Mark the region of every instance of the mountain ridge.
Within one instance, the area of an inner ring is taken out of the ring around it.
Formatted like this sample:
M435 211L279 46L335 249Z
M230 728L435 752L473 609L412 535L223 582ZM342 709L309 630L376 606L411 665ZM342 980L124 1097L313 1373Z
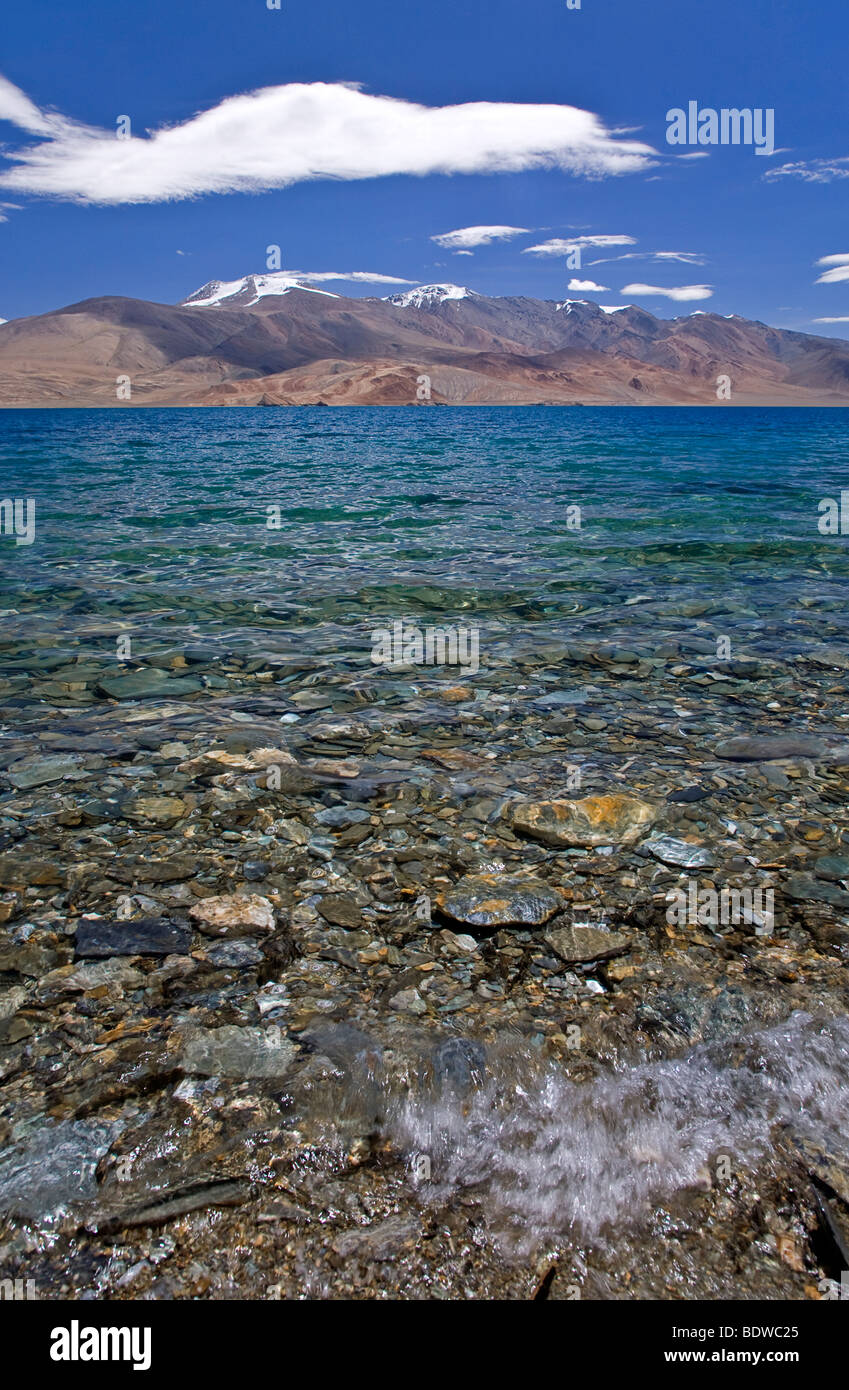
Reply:
M703 311L663 320L638 305L601 305L589 300L541 300L525 296L486 296L456 285L420 286L384 297L350 298L321 290L284 273L210 282L178 305L106 295L0 325L0 406L343 404L428 404L469 404L748 404L849 405L849 342ZM730 402L717 399L719 378L730 377ZM118 395L118 378L129 378L129 400Z

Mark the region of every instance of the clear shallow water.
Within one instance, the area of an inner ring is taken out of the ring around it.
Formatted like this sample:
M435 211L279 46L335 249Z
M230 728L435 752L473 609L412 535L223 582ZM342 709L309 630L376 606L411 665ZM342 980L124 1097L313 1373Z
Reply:
M833 410L442 409L428 410L18 411L0 412L0 496L36 498L36 542L30 547L0 542L0 605L30 615L33 629L70 640L97 627L95 620L131 615L159 651L199 634L220 637L236 648L358 650L375 617L428 615L434 623L471 613L493 632L543 624L558 638L605 634L622 641L637 618L626 602L717 600L749 611L748 639L761 649L791 650L816 636L799 601L812 594L827 611L831 635L847 636L842 598L848 565L847 537L824 537L817 531L817 503L849 483L849 412ZM567 507L581 507L582 530L569 530ZM267 528L269 506L280 507L281 529Z

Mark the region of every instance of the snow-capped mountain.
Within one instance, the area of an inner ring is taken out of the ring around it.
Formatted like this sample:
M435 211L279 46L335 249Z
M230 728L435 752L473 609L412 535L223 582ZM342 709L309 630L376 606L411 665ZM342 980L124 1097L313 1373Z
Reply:
M594 301L569 299L556 304L557 311L574 312L579 309L587 309L594 313L613 314L635 306L631 305L611 306L598 304Z
M422 286L386 297L384 301L399 307L430 308L447 301L458 301L469 298L484 298L467 288L449 284L435 284Z
M417 386L423 373L431 379L431 404L499 404L722 405L716 393L719 378L731 378L734 405L849 405L849 343L771 327L734 316L723 317L702 311L662 320L642 307L607 305L588 300L541 300L524 296L486 296L456 285L424 285L383 298L334 295L287 271L207 284L178 307L117 297L93 298L41 316L12 320L0 331L0 405L115 405L114 381L119 369L132 372L133 405L278 405L314 404L418 406Z
M264 274L252 274L231 282L211 281L192 293L181 304L187 307L214 307L225 303L230 307L250 307L264 297L283 295L294 289L302 290L332 298L339 297L328 291L318 289L309 283L286 272L273 272Z

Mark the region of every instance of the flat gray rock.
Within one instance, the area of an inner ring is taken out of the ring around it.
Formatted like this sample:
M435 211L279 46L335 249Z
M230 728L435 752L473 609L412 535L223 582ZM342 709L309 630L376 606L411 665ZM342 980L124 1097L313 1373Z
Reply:
M719 743L714 750L717 757L737 761L765 761L801 757L810 758L823 756L827 750L822 740L807 735L775 735L771 736L737 736Z
M560 958L568 963L585 963L609 958L626 952L629 947L629 939L621 933L609 932L590 926L577 926L573 925L549 932L545 937L546 941Z

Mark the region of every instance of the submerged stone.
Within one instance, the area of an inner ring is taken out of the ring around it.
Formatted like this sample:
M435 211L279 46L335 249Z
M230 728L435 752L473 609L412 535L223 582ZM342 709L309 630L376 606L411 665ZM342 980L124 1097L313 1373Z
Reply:
M100 695L119 700L130 700L146 698L156 698L190 694L198 692L203 688L200 681L190 677L172 677L165 671L155 668L144 668L140 670L102 678L97 684L96 691Z
M703 847L665 835L656 835L645 841L642 848L652 854L655 858L668 865L686 868L711 867L717 862L711 851Z
M91 959L118 956L187 954L191 946L191 932L189 928L162 917L146 917L133 920L113 921L106 919L80 919L74 941L76 959Z
M148 821L164 825L176 822L188 812L188 805L182 798L174 796L151 796L134 796L121 804L121 813L124 818L134 821Z
M568 963L585 963L596 960L602 960L626 952L629 947L629 940L624 934L606 931L590 926L572 925L546 933L545 940L562 960Z
M505 926L542 925L562 909L563 903L559 895L540 879L513 877L497 874L478 874L467 876L437 900L443 913L454 920L472 927L493 928Z
M829 855L817 859L814 865L814 873L816 878L835 882L839 882L849 879L849 856L835 855Z
M249 935L258 929L264 931L273 931L275 924L274 908L268 899L257 894L233 894L214 896L202 900L190 908L189 915L198 925L199 930L208 936L234 936Z
M518 807L513 816L513 829L553 846L595 846L613 844L629 844L637 840L656 815L656 808L647 802L623 794L590 796L578 801L557 800L529 803Z
M822 740L809 736L775 735L773 736L737 736L719 743L715 749L716 756L725 759L739 761L752 761L782 759L797 757L817 757L826 753L826 747Z
M182 1066L185 1071L205 1076L260 1077L274 1078L285 1075L296 1055L297 1047L285 1037L280 1028L241 1027L233 1025L226 1025L218 1028L198 1031L187 1038L183 1053Z
M317 910L324 919L332 924L347 928L356 928L361 924L362 916L361 910L352 898L341 895L330 894L324 897L317 903Z
M117 1126L84 1119L54 1124L44 1124L22 1145L5 1149L0 1156L0 1212L26 1220L39 1220L60 1214L73 1202L93 1196L97 1189L96 1166L108 1149L117 1131Z
M481 1044L462 1038L450 1038L434 1047L428 1070L437 1089L463 1094L482 1084L486 1073L486 1052Z
M8 773L9 780L16 789L21 790L36 788L61 780L78 770L82 758L71 755L65 755L56 757L25 759L15 764Z

